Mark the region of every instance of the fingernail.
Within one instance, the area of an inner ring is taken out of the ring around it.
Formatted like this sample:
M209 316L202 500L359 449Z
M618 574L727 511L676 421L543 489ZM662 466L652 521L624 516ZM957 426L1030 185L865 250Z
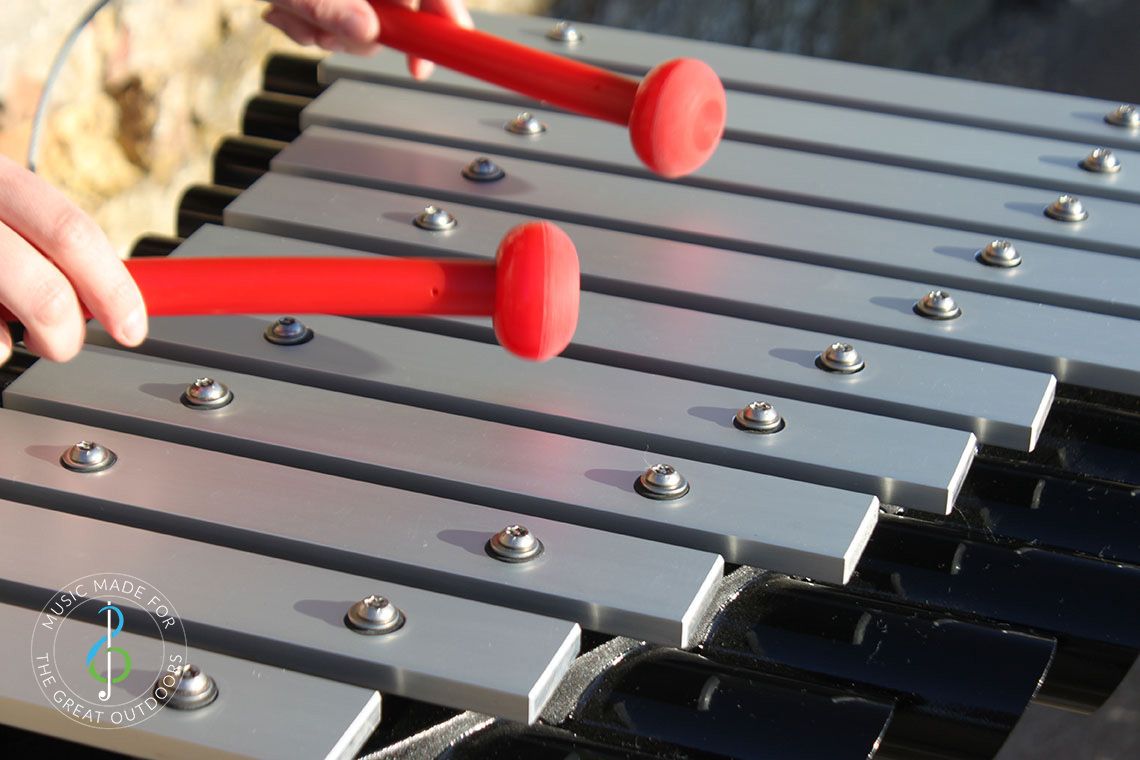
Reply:
M350 11L343 20L341 27L342 35L358 42L370 42L375 40L379 33L377 16L372 12L357 8Z
M145 339L147 331L148 325L146 313L144 307L139 307L132 311L121 326L120 333L122 343L129 346L137 346Z

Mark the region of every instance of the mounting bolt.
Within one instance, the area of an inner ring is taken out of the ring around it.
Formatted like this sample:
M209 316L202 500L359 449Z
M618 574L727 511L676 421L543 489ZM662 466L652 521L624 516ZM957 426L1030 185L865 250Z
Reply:
M488 554L498 560L511 563L517 563L532 560L541 554L544 549L543 544L524 526L515 524L508 526L496 534L487 542L486 549Z
M1055 220L1069 223L1087 220L1089 214L1078 197L1067 194L1063 194L1044 210L1045 215Z
M265 330L264 335L266 340L277 345L298 345L310 341L314 336L313 331L300 321L289 315L278 319Z
M1127 104L1122 104L1105 116L1105 121L1115 126L1132 129L1140 129L1140 110L1135 105Z
M172 708L180 710L197 710L210 704L218 697L218 690L215 681L194 664L187 664L174 672L167 672L160 677L152 692L158 702Z
M680 498L689 492L690 488L686 479L670 464L660 463L651 466L643 472L634 485L636 491L643 496L653 499L662 500L668 500Z
M456 218L445 209L432 205L427 205L422 212L414 218L413 223L419 228L430 231L443 231L453 229L457 224Z
M181 399L184 405L194 409L215 409L228 405L233 399L233 394L224 384L208 377L202 377L195 380L182 395Z
M403 613L386 598L378 595L369 595L351 607L345 617L344 622L351 629L363 635L379 635L393 632L401 628L404 624L406 619Z
M466 179L478 182L491 182L501 180L505 175L505 171L489 158L485 157L479 157L470 162L462 171L462 174Z
M531 112L521 112L514 118L505 124L505 128L509 133L525 136L534 136L543 133L547 130L547 126L541 122Z
M737 428L747 432L769 434L778 432L786 426L784 420L771 404L765 401L753 401L738 411L735 416L734 423Z
M931 290L915 303L914 308L915 313L926 318L936 320L952 320L961 316L962 311L951 294L942 290Z
M76 472L85 473L97 472L108 468L115 464L117 457L114 452L95 442L83 440L68 448L60 457L60 462L63 467Z
M841 342L834 342L816 357L816 365L823 370L834 373L849 374L859 372L865 368L865 362L852 344Z
M585 38L574 25L567 21L557 21L546 34L547 39L569 45L575 45L581 42Z
M1084 158L1080 164L1081 168L1094 173L1115 173L1119 172L1122 166L1120 160L1110 149L1104 148L1095 148Z
M1010 241L998 239L992 241L976 253L975 257L980 263L997 268L1011 268L1019 266L1022 262L1022 257Z

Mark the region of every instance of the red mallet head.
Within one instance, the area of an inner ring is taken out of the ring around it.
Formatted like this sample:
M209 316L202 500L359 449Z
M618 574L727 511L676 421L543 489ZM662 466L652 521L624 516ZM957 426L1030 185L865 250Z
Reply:
M569 343L576 328L579 304L580 274L577 252L568 235L554 224L547 222L531 222L514 228L502 239L497 251L496 282L493 321L496 337L503 347L521 357L537 361L545 361L559 354Z
M689 174L703 165L719 145L726 121L726 97L722 83L710 66L696 59L676 59L659 65L650 71L642 81L636 93L629 122L631 142L637 154L645 164L657 174L671 178Z

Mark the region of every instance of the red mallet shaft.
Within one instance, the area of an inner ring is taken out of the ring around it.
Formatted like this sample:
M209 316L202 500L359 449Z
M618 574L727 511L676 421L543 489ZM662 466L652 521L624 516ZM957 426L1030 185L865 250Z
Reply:
M270 313L319 313L379 316L439 315L492 315L497 340L506 349L526 359L541 361L554 357L568 345L576 328L579 299L579 265L576 250L567 234L549 222L531 222L512 229L499 244L495 263L418 259L252 258L177 259L140 259L126 262L142 293L151 316ZM0 319L13 320L13 315L0 306Z
M465 29L435 14L415 12L386 2L370 0L380 19L379 43L580 114L629 126L631 142L639 158L655 173L671 178L690 174L706 162L718 145L725 127L726 101L723 85L709 65L694 59L677 59L655 66L641 82L573 60L528 47L475 30Z

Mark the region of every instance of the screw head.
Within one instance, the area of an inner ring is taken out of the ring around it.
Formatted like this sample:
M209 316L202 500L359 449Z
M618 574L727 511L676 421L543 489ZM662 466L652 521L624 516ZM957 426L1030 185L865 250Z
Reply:
M543 544L524 526L515 524L508 526L496 534L487 542L486 549L489 555L498 560L513 563L529 561L540 555L544 549Z
M505 171L489 158L485 157L479 157L470 162L462 171L462 174L466 179L478 182L490 182L497 181L505 177Z
M662 500L667 500L680 498L689 492L690 488L687 481L676 468L669 464L661 463L650 466L644 471L635 483L635 490L643 496L653 499Z
M514 118L505 124L505 128L508 132L519 135L528 136L532 136L540 134L547 130L547 126L541 122L531 112L521 112Z
M1136 105L1128 104L1122 104L1105 116L1105 121L1115 126L1132 129L1140 129L1140 109Z
M63 467L76 472L87 473L97 472L111 467L117 460L117 456L114 452L95 442L83 440L68 448L60 457L60 462Z
M1081 168L1094 173L1116 173L1120 171L1122 165L1119 159L1110 149L1104 148L1095 148L1084 158L1080 164Z
M737 428L748 432L768 434L778 432L786 426L784 420L771 404L765 401L753 401L739 410L735 415L734 422Z
M1001 268L1011 268L1019 266L1022 262L1022 258L1014 246L1009 240L993 240L975 254L975 258L981 263L989 266Z
M277 345L298 345L310 341L314 336L313 331L294 317L286 316L278 319L265 330L264 335L266 340Z
M406 619L403 613L385 597L373 594L366 597L353 605L346 614L344 621L349 628L363 635L379 635L393 632L401 628L404 624Z
M1055 220L1069 223L1082 221L1088 218L1089 214L1080 199L1068 194L1062 194L1049 206L1045 210L1045 215Z
M844 374L850 374L858 372L865 368L865 363L861 356L852 344L841 342L834 342L817 356L816 363L819 368L829 372Z
M430 231L443 231L453 229L457 224L456 218L445 209L432 205L427 205L422 212L414 218L413 223L419 228Z
M174 672L165 673L159 679L152 692L160 703L177 710L196 710L211 704L218 697L218 690L214 680L195 665L187 664Z
M557 21L546 34L548 39L568 45L575 45L581 42L584 38L580 31L571 23L567 21Z
M233 399L233 395L226 385L209 377L202 377L195 380L184 392L181 399L184 405L194 409L215 409L228 405Z
M951 294L942 290L931 290L915 303L914 311L921 316L929 319L940 320L952 320L961 316L962 311Z

